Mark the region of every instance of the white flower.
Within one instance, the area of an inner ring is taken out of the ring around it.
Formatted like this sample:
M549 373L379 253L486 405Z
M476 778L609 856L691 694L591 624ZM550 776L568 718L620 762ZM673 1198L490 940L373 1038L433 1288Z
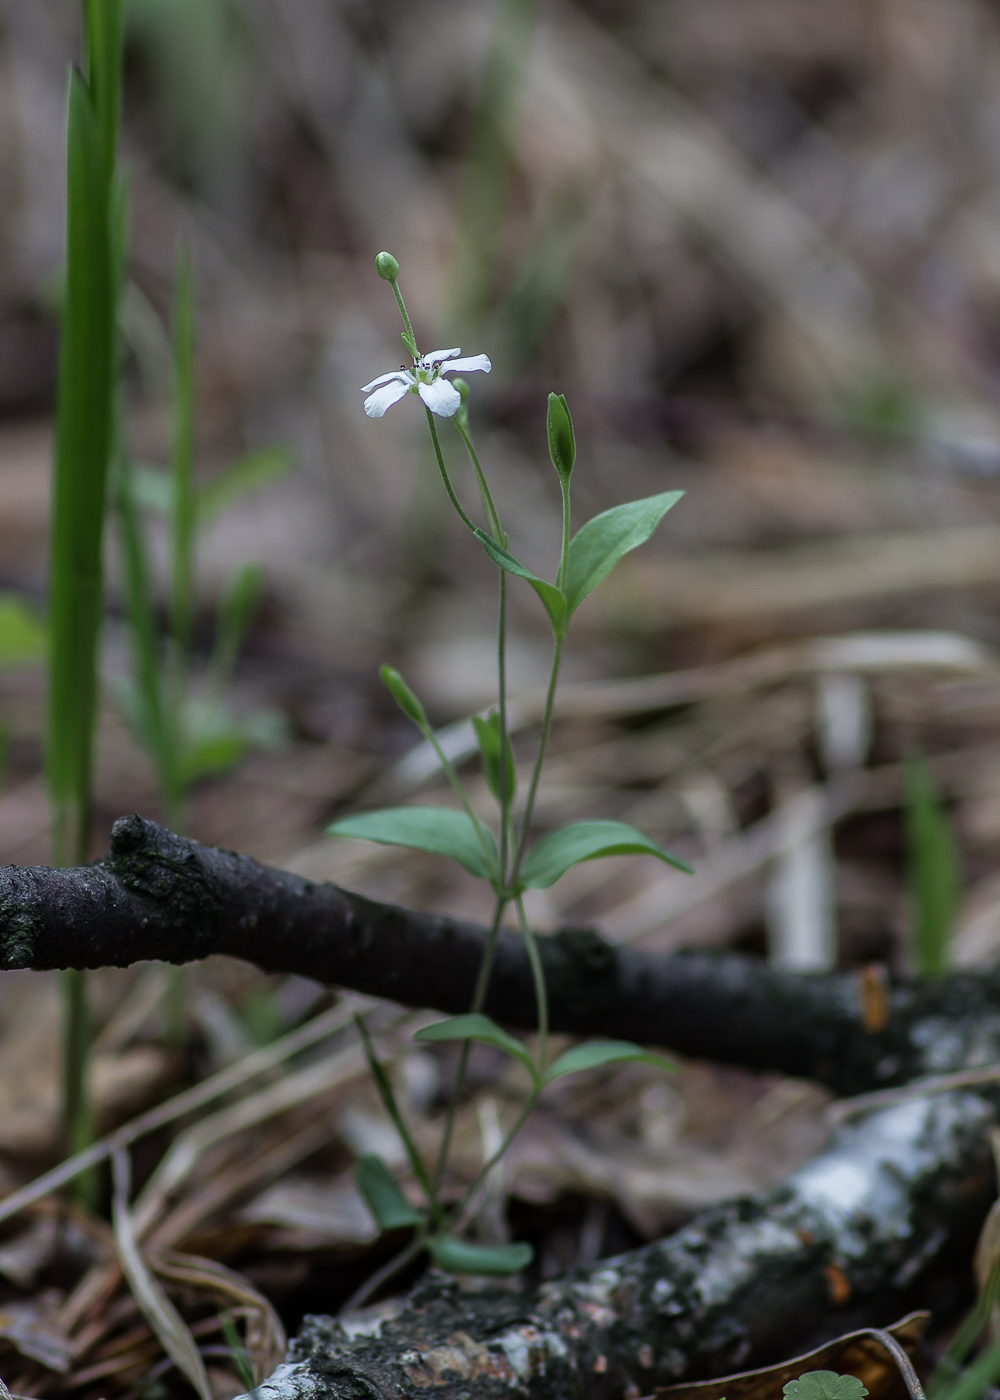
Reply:
M372 418L381 418L390 406L409 393L418 393L427 408L440 416L449 417L455 414L461 403L461 395L443 375L476 371L491 372L491 362L485 354L462 358L460 346L451 349L435 351L425 355L410 369L404 369L377 377L361 390L369 395L364 404L365 413Z

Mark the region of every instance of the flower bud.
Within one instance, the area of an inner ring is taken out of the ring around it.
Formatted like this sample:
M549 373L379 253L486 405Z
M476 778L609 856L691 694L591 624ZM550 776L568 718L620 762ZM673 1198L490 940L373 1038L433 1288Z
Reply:
M375 260L377 273L384 280L392 282L397 280L400 270L400 266L396 258L385 250L377 255Z
M572 422L565 396L550 393L548 400L547 427L550 457L564 484L568 483L575 462L576 448Z
M424 707L397 670L384 664L380 669L380 678L390 691L403 713L425 731L429 726Z

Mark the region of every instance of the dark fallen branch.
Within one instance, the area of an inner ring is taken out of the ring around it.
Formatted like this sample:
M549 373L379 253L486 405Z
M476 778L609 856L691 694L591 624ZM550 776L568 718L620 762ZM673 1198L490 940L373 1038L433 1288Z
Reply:
M525 1395L534 1400L632 1400L661 1386L759 1364L800 1346L811 1331L850 1301L869 1299L877 1326L898 1317L904 1291L954 1232L974 1226L992 1192L993 1171L986 1138L995 1113L979 1095L956 1093L889 1109L842 1133L833 1149L816 1159L776 1192L708 1209L679 1233L542 1286L529 1295L463 1293L453 1281L433 1272L414 1290L398 1314L365 1335L351 1335L330 1318L309 1318L291 1348L289 1361L256 1393L260 1400L415 1400L430 1389L439 1400Z
M115 823L110 856L89 866L63 870L10 867L0 868L0 966L7 968L88 968L153 959L182 963L220 952L247 959L268 971L292 972L403 1003L459 1013L468 1009L485 942L485 931L476 925L387 905L180 838L135 815ZM813 1078L843 1093L858 1093L1000 1056L981 1037L1000 1012L1000 974L960 975L923 985L879 983L859 975L805 976L777 971L752 958L696 954L661 955L610 946L589 930L567 930L541 942L555 1030L634 1039L694 1056ZM533 1027L536 1015L530 972L519 935L501 934L487 1011L511 1026Z

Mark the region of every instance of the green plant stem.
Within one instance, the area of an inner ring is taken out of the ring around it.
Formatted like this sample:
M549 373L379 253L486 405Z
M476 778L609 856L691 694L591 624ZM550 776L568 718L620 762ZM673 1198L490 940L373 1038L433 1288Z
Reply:
M557 634L554 650L552 667L543 717L541 734L522 821L522 826L510 880L511 887L516 887L531 823L542 768L549 737L565 637Z
M544 1076L547 1060L549 1018L547 988L536 936L528 921L522 896L518 895L517 906L521 930L524 940L531 970L535 992L538 1024L539 1048L539 1076Z
M560 563L557 578L557 586L565 592L567 581L571 515L570 504L570 484L568 479L560 477L562 496L562 537Z
M453 420L467 450L473 465L489 528L498 543L505 545L505 538L497 511L490 492L473 443L466 424L463 420L460 411Z
M436 1218L439 1214L438 1195L446 1166L455 1122L467 1072L472 1042L466 1039L462 1044L459 1063L450 1097L444 1130L432 1181L433 1191L432 1210ZM482 1012L491 975L502 918L508 902L506 898L498 896L492 922L480 966L470 1011L474 1013Z
M398 286L398 281L394 279L390 282L409 340L415 360L419 358L415 337L412 326L404 300Z
M470 532L475 533L475 526L459 502L445 464L433 413L424 405L429 429L440 473L450 500L454 508Z
M498 712L501 761L499 768L500 805L501 812L499 854L501 880L505 888L507 883L507 870L510 842L510 812L513 794L509 791L507 712L506 640L507 626L506 594L507 578L505 570L499 570L498 641L497 654L498 676Z
M534 1108L540 1096L541 1088L536 1086L529 1095L511 1128L498 1148L482 1167L457 1204L446 1221L445 1228L450 1231L460 1222L476 1192L496 1165L502 1158L521 1130Z
M441 747L434 730L429 726L421 728L427 741L432 745L447 779L458 797L466 814L474 826L481 847L488 866L492 863L493 857L482 826L471 805L457 772ZM502 865L497 877L502 888L504 873Z
M413 1172L421 1186L429 1203L433 1202L431 1179L399 1109L384 1069L375 1055L370 1036L362 1017L357 1015L353 1018L363 1045L364 1052L381 1098L405 1148Z
M420 1235L368 1277L346 1301L340 1309L341 1315L362 1306L379 1291L381 1287L415 1260L424 1248L425 1244L423 1236Z

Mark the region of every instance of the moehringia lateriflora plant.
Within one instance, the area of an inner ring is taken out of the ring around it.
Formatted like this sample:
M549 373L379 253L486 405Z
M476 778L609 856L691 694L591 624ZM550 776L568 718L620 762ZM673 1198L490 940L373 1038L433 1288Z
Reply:
M549 393L547 420L549 450L562 493L561 550L554 583L526 569L513 555L469 429L466 383L446 380L446 373L492 369L486 354L463 358L458 348L421 355L399 284L399 263L385 251L376 257L377 274L391 285L403 322L402 339L413 364L375 378L363 388L367 416L379 419L392 404L411 394L422 402L440 475L451 504L499 571L496 709L474 718L484 775L498 807L496 831L475 813L458 772L443 750L422 704L397 670L383 665L380 675L398 704L432 746L460 807L408 806L373 811L335 822L329 832L446 855L493 887L493 915L469 1013L428 1026L415 1036L421 1042L458 1041L462 1047L437 1158L431 1168L424 1162L402 1117L386 1072L374 1054L364 1024L358 1024L380 1095L398 1130L423 1199L419 1207L410 1203L382 1158L368 1153L357 1165L357 1182L382 1230L413 1226L413 1242L369 1280L353 1301L360 1302L425 1248L438 1266L456 1273L503 1274L519 1271L531 1260L530 1245L483 1247L457 1238L474 1211L481 1186L522 1126L546 1086L569 1073L625 1060L647 1060L670 1068L669 1062L629 1042L585 1042L549 1064L547 992L538 942L525 911L524 890L548 888L579 862L612 855L646 853L687 871L688 867L632 826L613 820L579 821L544 835L531 846L532 821L549 737L564 645L573 612L628 551L645 542L682 493L669 492L615 507L591 519L571 538L570 483L577 453L573 425L565 396ZM457 1109L462 1096L471 1043L485 1042L521 1061L532 1087L503 1141L456 1204L445 1205L442 1192ZM536 592L548 614L553 634L553 656L539 739L523 803L516 802L516 769L507 729L507 575L523 578ZM533 975L537 1020L536 1052L484 1015L499 931L510 909L514 909ZM464 445L477 483L486 528L476 525L460 501L444 458L435 418L451 419Z

